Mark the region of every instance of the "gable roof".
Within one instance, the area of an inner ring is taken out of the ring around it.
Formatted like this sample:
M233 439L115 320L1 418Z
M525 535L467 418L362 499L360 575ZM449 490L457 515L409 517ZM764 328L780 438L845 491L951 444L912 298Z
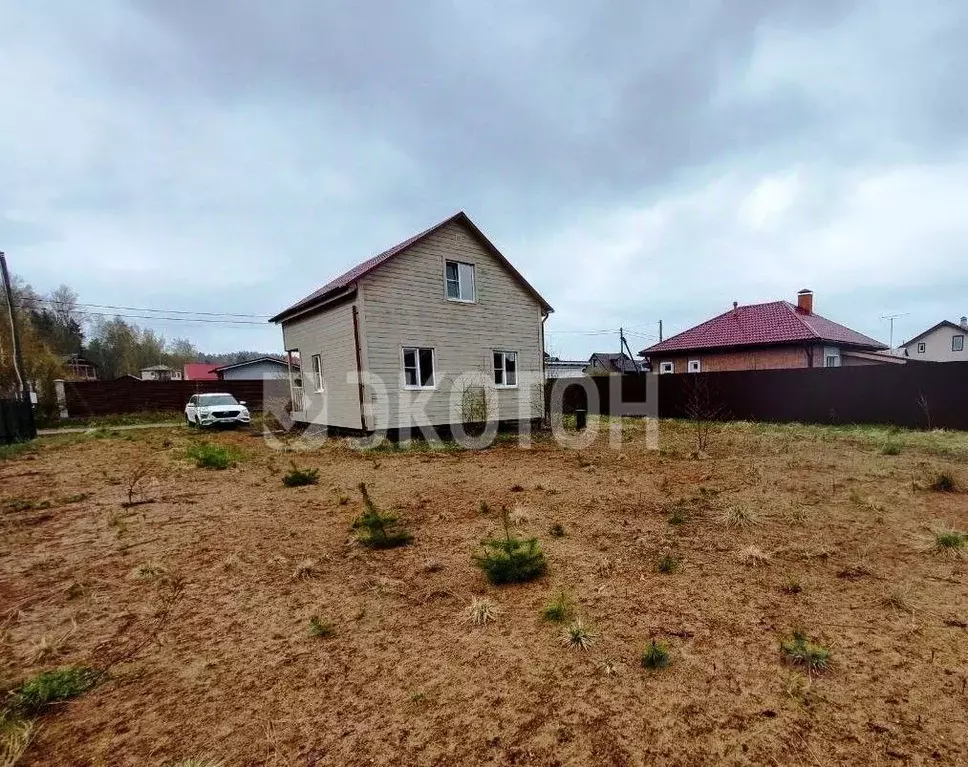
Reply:
M220 366L213 369L216 372L221 372L229 369L233 369L259 363L274 363L284 367L288 367L287 361L279 358L268 356L264 356L255 358L236 363ZM293 360L293 368L299 369L298 361Z
M141 368L142 371L170 371L175 372L173 368L163 364L158 364L154 365Z
M946 320L945 319L925 331L900 345L901 349L919 341L936 330L940 329L947 326L954 330L959 331L963 333L966 332L966 328L953 322Z
M185 380L217 380L217 376L215 373L215 365L208 363L185 363L183 367L183 372Z
M554 310L523 277L477 227L464 212L460 211L452 216L361 263L332 280L322 287L271 318L268 322L277 323L294 314L311 308L333 297L340 291L353 287L362 278L396 256L400 255L447 225L458 222L466 226L481 245L507 269L526 291L530 293L547 313Z
M647 355L679 351L811 342L829 342L865 349L888 349L886 345L817 314L804 312L786 300L754 305L740 306L643 350L640 354Z
M633 359L624 353L593 353L588 361L589 366L596 366L612 372L638 372L639 368Z

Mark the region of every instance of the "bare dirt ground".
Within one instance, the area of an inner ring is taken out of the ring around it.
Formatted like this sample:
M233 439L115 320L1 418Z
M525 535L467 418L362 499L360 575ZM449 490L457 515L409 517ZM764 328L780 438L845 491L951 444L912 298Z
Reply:
M631 427L620 450L602 443L571 451L544 440L528 451L506 443L482 452L354 452L338 442L311 453L279 453L246 433L199 435L180 428L51 441L0 464L0 692L44 670L75 664L109 669L106 677L84 695L43 712L23 765L167 765L202 755L233 765L445 765L968 764L968 561L928 551L929 528L939 522L968 530L968 495L921 490L916 484L942 468L968 483L966 435L917 435L733 424L714 436L707 457L692 459L690 426L662 424L661 451L647 451L642 426ZM548 558L547 576L518 586L490 587L470 560L483 538L499 532L501 505L514 509L517 529L539 538ZM374 552L353 543L349 527L361 510L360 481L382 508L399 512L415 541L405 548ZM564 646L561 626L541 619L542 607L563 588L596 638L587 653ZM779 644L798 627L832 651L829 670L812 676L784 661ZM233 446L243 453L237 465L222 472L197 469L184 453L200 439ZM290 460L320 470L318 486L285 488L280 479ZM470 598L487 594L499 608L494 622L479 627L464 619ZM672 663L659 671L640 666L641 649L652 638L668 642ZM328 639L310 636L309 621L315 614L335 628ZM131 497L155 502L122 509L138 466L144 475ZM656 570L664 553L681 562L671 575ZM741 554L756 546L766 559L750 565ZM887 438L901 445L900 455L881 454ZM311 572L295 574L308 558Z

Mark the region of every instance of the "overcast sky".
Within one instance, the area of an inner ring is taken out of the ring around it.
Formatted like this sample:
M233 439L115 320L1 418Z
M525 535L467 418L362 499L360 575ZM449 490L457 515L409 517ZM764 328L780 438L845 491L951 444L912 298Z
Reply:
M557 310L548 324L550 350L565 358L618 349L616 334L587 334L626 325L635 351L651 343L661 317L668 336L740 303L793 299L798 288L813 288L817 312L887 342L887 314L898 314L895 344L942 320L968 315L968 6L960 0L790 0L589 3L583 0L373 2L47 1L0 0L0 244L15 270L42 292L68 282L86 303L216 312L273 314L367 257L463 208ZM167 336L186 335L206 350L281 349L281 332L273 326L150 322Z

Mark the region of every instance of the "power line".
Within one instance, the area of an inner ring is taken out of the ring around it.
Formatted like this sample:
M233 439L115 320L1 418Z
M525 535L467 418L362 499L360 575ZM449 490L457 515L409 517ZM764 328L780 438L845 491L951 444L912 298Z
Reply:
M114 305L107 305L88 303L75 303L42 298L22 297L21 301L56 305L69 305L75 307L85 307L144 312L156 312L170 314L200 315L218 317L239 317L262 318L267 319L273 315L264 314L198 311L171 309L163 309Z
M155 321L211 324L232 326L247 325L268 327L267 323L258 321L244 320L215 319L196 317L176 317L109 312L99 312L83 310L75 310L75 313L87 317L105 317L109 318L118 317L124 319L138 319ZM21 304L22 308L32 308L25 307Z

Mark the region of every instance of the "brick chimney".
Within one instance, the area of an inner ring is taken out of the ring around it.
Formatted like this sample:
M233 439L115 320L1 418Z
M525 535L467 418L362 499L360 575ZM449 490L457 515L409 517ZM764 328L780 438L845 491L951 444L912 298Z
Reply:
M813 314L813 292L808 289L803 289L797 292L797 306L798 310L806 314Z

